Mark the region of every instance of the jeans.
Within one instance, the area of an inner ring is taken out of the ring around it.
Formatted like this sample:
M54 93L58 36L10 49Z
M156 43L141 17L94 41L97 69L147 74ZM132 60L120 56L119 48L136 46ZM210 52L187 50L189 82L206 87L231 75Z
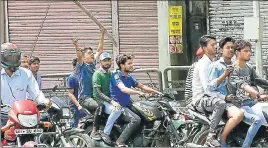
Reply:
M195 107L196 105L196 110L197 110L202 113L212 113L212 115L210 127L210 133L216 133L216 130L221 120L221 119L226 107L226 103L223 99L213 97L205 96L203 98L196 102Z
M5 114L1 114L1 127L5 126L8 120L8 115Z
M73 127L77 128L78 126L79 120L84 117L86 116L86 114L79 111L76 105L72 103L71 102L71 106L74 117L74 120L72 126Z
M107 114L109 114L109 116L106 124L104 129L104 133L107 135L110 135L112 129L115 122L119 117L121 114L121 110L115 110L115 107L112 105L106 102L104 102L104 112Z
M83 108L87 109L90 113L95 112L94 115L94 119L93 128L94 126L97 130L98 129L101 122L101 114L102 106L98 106L100 105L92 98L85 96L84 96L82 100L82 101L79 102Z
M251 125L249 129L248 130L247 135L243 144L242 147L250 147L250 144L251 146L253 140L259 129L262 125L263 122L261 118L255 114L251 107L253 106L253 100L252 103L248 103L246 104L250 106L245 106L241 105L241 109L245 110L244 111L244 121L247 123L251 123Z
M141 118L130 110L128 107L123 107L122 116L122 120L129 123L127 125L125 128L118 139L119 142L122 143L126 142L131 135L135 129L139 127L141 120Z

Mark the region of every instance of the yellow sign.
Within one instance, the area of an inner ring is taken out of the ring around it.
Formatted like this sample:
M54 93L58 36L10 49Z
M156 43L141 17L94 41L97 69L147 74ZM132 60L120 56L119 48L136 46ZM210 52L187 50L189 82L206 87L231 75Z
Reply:
M182 6L169 6L169 52L172 53L183 53L182 44Z

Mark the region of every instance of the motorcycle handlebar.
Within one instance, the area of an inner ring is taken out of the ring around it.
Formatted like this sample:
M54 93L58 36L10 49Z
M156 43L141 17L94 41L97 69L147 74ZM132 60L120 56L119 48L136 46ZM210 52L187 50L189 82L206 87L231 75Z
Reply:
M12 108L11 105L7 104L3 104L2 106L1 104L1 108L7 107L11 109Z

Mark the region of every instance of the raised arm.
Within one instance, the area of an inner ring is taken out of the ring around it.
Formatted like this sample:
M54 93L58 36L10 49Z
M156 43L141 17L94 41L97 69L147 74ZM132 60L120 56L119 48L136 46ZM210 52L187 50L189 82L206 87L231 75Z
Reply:
M77 61L81 66L83 63L83 54L81 50L80 51L78 41L79 40L75 39L73 41L74 48L75 46L75 50L77 57Z
M103 48L104 44L104 32L105 31L101 30L101 36L98 47L95 57L97 61L98 60L100 55L103 53L104 47Z

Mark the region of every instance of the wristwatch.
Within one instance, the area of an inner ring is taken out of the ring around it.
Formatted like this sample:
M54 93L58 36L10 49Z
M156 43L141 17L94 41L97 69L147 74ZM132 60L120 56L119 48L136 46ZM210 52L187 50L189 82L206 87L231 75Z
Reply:
M256 96L256 99L259 100L260 98L260 94L259 92Z

